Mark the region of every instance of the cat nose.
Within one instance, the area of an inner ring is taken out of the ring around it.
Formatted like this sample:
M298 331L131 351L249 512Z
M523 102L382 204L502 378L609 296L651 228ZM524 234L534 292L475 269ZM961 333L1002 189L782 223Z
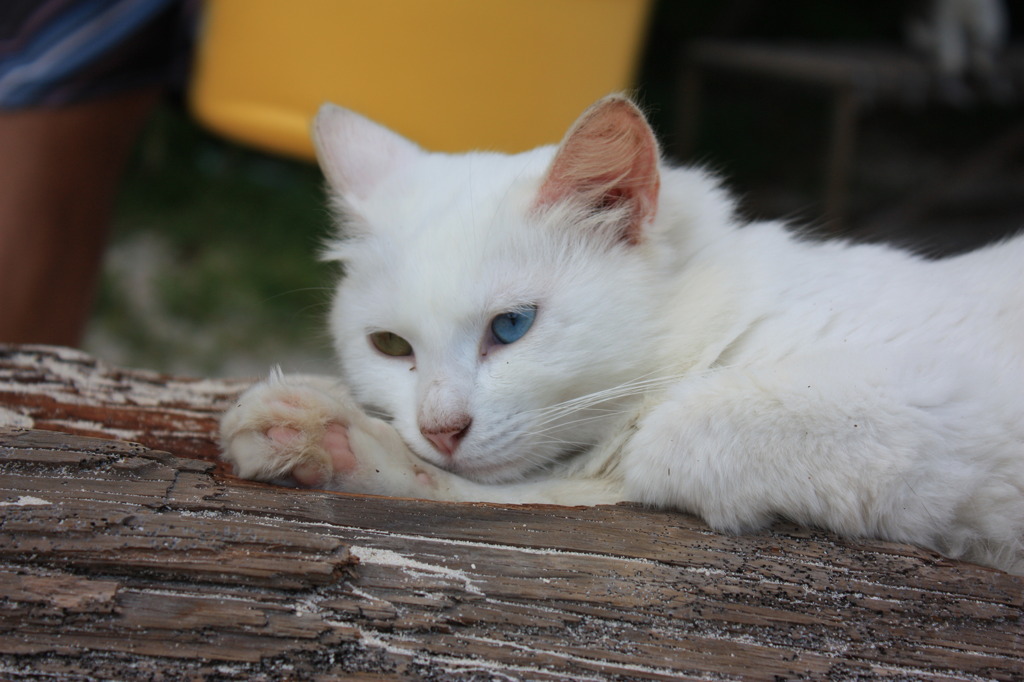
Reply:
M442 455L452 456L472 424L472 418L465 414L456 421L441 425L428 427L421 426L420 431Z

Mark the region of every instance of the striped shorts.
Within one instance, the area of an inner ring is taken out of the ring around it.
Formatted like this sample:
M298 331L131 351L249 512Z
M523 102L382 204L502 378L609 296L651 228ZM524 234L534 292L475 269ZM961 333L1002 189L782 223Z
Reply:
M148 86L182 87L187 73L198 7L195 0L0 0L0 109L62 106Z

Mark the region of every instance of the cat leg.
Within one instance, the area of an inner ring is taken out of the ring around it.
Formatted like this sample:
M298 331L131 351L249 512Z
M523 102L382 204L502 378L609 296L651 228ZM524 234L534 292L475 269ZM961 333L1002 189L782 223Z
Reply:
M1004 451L978 452L979 444L960 434L949 415L954 413L965 425L991 418L992 404L978 399L977 415L963 413L970 384L953 379L942 385L896 374L891 367L850 357L826 355L796 359L768 367L721 370L679 383L642 421L623 455L628 499L660 506L676 507L700 515L714 528L731 533L761 528L779 517L853 536L866 536L908 542L1016 571L1024 566L1021 540L1024 529L1024 460L1009 451L1020 434L1003 434Z
M349 492L439 500L520 503L588 504L621 501L621 487L601 478L545 476L536 480L504 484L482 484L457 476L417 457L388 423L367 416L336 379L308 376L285 376L277 373L247 390L221 420L222 457L239 477L291 486L320 488Z

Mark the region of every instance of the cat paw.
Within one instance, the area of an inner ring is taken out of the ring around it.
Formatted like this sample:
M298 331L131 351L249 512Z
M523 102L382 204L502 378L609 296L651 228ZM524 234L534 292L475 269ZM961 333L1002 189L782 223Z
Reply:
M343 477L356 471L358 462L350 442L349 429L351 406L344 405L337 397L317 386L276 375L254 386L240 397L238 404L224 415L221 424L222 458L228 462L239 477L302 487L327 487L335 477Z
M349 443L347 427L337 422L328 422L321 437L309 438L309 432L303 432L291 426L279 425L267 429L266 436L271 442L276 451L286 459L299 462L291 469L291 476L298 485L305 487L323 487L337 474L343 475L354 470L356 466L356 459ZM327 458L319 457L313 454L303 458L301 453L318 453L320 450L327 454Z
M319 488L348 492L438 499L450 494L439 485L450 476L418 458L411 452L391 425L367 416L338 382L323 377L285 376L278 372L244 392L235 406L223 415L220 432L223 460L231 465L235 474L241 478L271 482L292 487Z

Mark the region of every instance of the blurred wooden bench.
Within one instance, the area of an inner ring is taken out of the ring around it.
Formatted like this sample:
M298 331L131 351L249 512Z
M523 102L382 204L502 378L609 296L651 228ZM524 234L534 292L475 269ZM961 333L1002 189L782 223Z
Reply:
M233 479L215 463L217 416L246 382L185 379L111 367L77 351L54 347L0 347L0 676L6 679L70 678L363 679L669 679L718 677L775 678L1023 679L1024 673L1024 586L1016 576L952 561L913 547L874 541L853 542L781 524L769 532L740 537L717 535L691 516L624 505L589 508L453 504L285 489Z
M680 156L687 158L693 154L702 108L702 92L706 80L724 75L802 86L822 93L831 99L832 111L823 167L823 214L837 232L847 218L848 176L855 152L858 121L866 110L881 105L895 105L920 110L935 100L935 76L925 60L910 49L897 46L765 43L701 40L686 46L682 58L678 128ZM1024 97L1024 47L1013 46L1001 55L1010 101L1020 103ZM994 156L1001 161L1004 148L1014 152L1020 149L1021 130L1011 131L1012 138L995 137L991 147L964 163L972 168ZM942 189L926 188L924 194L928 200L941 195ZM761 131L760 134L785 134L785 131ZM764 106L752 101L751 106Z

